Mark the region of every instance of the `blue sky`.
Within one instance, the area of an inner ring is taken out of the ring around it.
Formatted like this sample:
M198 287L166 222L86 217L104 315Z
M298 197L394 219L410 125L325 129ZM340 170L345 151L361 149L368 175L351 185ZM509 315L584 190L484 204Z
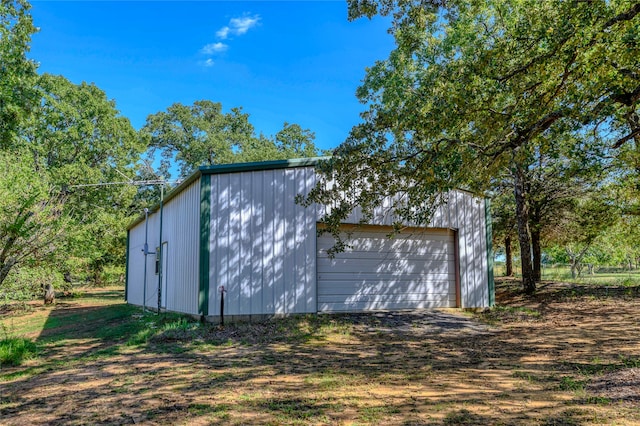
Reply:
M317 145L323 149L333 148L343 141L365 107L355 98L355 91L365 74L365 68L386 57L393 46L393 39L386 31L389 23L383 19L348 21L346 3L342 1L267 1L249 2L239 1L155 2L33 1L32 16L40 32L33 36L30 57L39 63L39 72L63 75L74 83L93 82L115 101L122 114L130 119L136 130L143 126L147 115L162 111L175 102L189 105L200 98L220 102L226 111L233 107L243 107L257 131L269 135L275 134L285 122L296 123L315 132Z

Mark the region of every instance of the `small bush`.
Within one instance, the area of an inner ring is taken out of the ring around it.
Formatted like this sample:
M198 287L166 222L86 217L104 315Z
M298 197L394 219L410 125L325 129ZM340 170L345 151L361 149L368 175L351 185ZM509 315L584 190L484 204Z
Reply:
M16 366L21 364L25 360L31 359L35 357L37 353L37 346L31 340L18 337L8 337L0 340L0 366Z
M14 301L39 299L43 297L43 287L48 284L52 284L57 294L70 288L70 284L65 282L61 273L55 271L50 268L22 266L22 267L12 270L0 287L0 300L9 301Z

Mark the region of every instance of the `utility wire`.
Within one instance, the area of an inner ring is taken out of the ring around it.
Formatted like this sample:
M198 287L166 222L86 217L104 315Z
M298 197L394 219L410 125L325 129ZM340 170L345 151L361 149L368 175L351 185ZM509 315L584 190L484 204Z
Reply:
M171 181L161 180L154 180L136 181L132 181L110 182L103 183L85 184L71 185L70 188L90 187L94 187L114 185L135 185L139 186L154 185L161 185L179 183L182 181L180 180Z

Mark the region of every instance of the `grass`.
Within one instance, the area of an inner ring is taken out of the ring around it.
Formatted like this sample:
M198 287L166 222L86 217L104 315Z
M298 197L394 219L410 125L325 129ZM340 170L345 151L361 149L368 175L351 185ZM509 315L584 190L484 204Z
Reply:
M5 396L0 402L3 421L17 423L23 418L39 418L42 423L59 424L105 423L110 424L154 422L160 424L247 424L304 425L310 424L393 425L420 424L447 425L504 424L517 425L576 424L583 425L640 423L639 402L627 406L605 395L589 394L589 382L608 373L640 366L640 332L636 327L640 301L611 292L595 300L580 292L568 293L547 286L531 300L498 280L501 305L486 312L466 315L466 322L490 324L478 331L461 327L432 326L421 316L406 316L401 328L396 317L365 315L311 315L277 319L258 324L229 324L223 328L174 314L142 314L140 308L124 305L118 292L92 290L79 297L60 301L54 306L35 305L31 311L7 312L0 318L5 335L28 348L21 359L16 345L12 346L13 360L0 368L0 382ZM67 409L71 400L75 407L72 414Z
M5 366L16 366L21 365L23 361L35 358L38 352L38 349L34 342L29 339L18 337L6 337L0 340L0 367Z
M589 274L587 268L583 268L581 275L573 279L569 266L543 266L541 272L542 280L567 282L581 284L587 284L597 286L636 286L640 285L640 269L628 270L609 268L596 268L594 274ZM504 264L497 264L494 270L495 276L504 276L505 272ZM516 268L516 277L520 276Z

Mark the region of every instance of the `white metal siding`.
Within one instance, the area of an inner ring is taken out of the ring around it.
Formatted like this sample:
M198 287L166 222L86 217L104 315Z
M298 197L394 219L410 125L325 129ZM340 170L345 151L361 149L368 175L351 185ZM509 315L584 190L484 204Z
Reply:
M387 238L392 228L368 226L354 232L349 242L349 248L332 259L327 256L327 250L334 245L333 237L325 234L318 238L318 310L323 312L426 308L431 307L453 307L456 303L454 243L452 230L413 228L391 238Z
M280 314L314 312L321 306L317 297L316 267L326 268L317 262L316 225L325 207L307 209L295 204L295 195L307 193L317 183L314 167L302 167L218 174L211 174L211 219L209 273L209 315L219 315L219 285L227 289L225 315ZM167 310L198 314L200 217L200 180L198 179L167 202L164 208L163 241L168 244L167 277ZM465 192L455 190L447 195L448 203L437 209L429 227L458 230L459 265L462 307L483 307L489 304L484 202ZM142 252L144 241L144 220L129 231L128 301L133 304L142 305L144 260ZM155 273L155 255L149 255L147 261L147 306L157 306L158 277ZM388 210L392 200L385 200L384 205L375 212L372 225L392 225L396 219ZM149 217L149 247L152 252L159 246L159 211ZM344 223L356 224L363 218L357 208ZM400 298L400 294L388 294L388 308ZM398 286L396 292L405 294L412 289ZM449 259L447 264L448 276L454 272ZM451 243L447 243L447 255L452 257ZM425 261L426 266L439 267ZM387 253L394 253L394 248L390 247ZM451 304L451 291L447 296Z
M165 308L171 311L193 314L198 314L198 267L200 196L199 179L174 197L163 206L162 231L162 243L166 243L167 251L166 266L163 271L166 281ZM142 221L130 230L129 243L128 300L131 304L142 305L143 296L144 258L143 250L145 238L145 222ZM148 254L147 259L146 306L156 308L158 303L159 275L155 274L156 254ZM149 214L148 233L147 239L150 251L155 252L160 245L160 211Z
M211 175L211 203L209 315L220 315L219 286L225 286L225 315L248 315L301 313L316 312L315 286L315 209L307 209L296 204L295 197L299 194L305 194L315 185L315 173L313 167L305 167Z
M458 229L459 235L459 255L462 307L485 307L489 305L486 232L484 200L476 198L468 193L460 191L454 191L449 194L449 203L445 206L449 211L449 223L451 228Z
M129 303L140 306L143 304L144 286L143 287L144 277L145 258L143 250L145 239L145 221L143 221L130 230L129 239L129 259L128 278L127 282L128 286L127 297ZM155 307L157 304L158 275L155 274L155 264L156 258L155 254L148 254L147 258L146 301L145 306ZM149 251L154 252L159 243L159 215L149 215L147 242L148 240Z
M167 256L166 269L162 271L166 278L167 287L166 302L166 310L198 315L199 268L200 216L200 181L196 180L167 203L163 209L163 219L162 238L167 248ZM155 216L159 216L156 212Z

